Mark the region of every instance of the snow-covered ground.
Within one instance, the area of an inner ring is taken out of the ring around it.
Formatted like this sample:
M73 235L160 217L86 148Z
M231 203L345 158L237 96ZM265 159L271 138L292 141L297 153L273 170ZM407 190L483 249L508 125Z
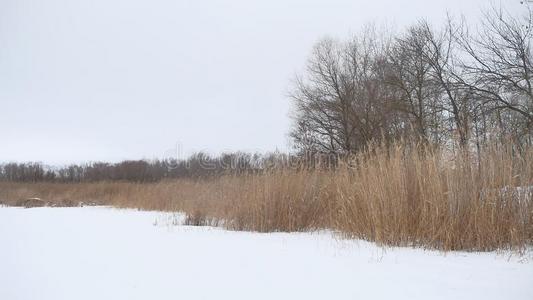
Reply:
M326 233L266 234L226 231L218 228L177 226L171 224L178 218L170 214L95 207L73 208L36 208L28 209L0 207L0 299L92 299L353 299L533 299L533 258L529 255L521 257L492 253L444 253L403 248L383 249L367 242L339 240Z

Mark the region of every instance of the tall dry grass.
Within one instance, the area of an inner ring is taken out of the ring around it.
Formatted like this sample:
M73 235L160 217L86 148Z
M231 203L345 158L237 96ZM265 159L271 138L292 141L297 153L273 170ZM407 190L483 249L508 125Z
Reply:
M61 203L93 202L121 207L168 211L181 211L187 214L187 223L195 225L220 225L229 229L266 232L275 231L302 231L320 229L334 230L349 238L359 238L385 245L406 245L445 250L480 250L509 249L522 250L533 244L533 149L528 149L519 154L510 147L494 147L484 150L479 158L470 153L449 154L425 148L397 145L389 148L377 146L346 161L334 170L280 168L253 175L229 175L207 180L179 180L148 184L140 184L116 182L69 184L32 184L0 183L0 200L9 204L19 198L37 197Z
M337 173L336 179L338 191L335 227L348 236L361 238L387 245L413 245L448 250L487 250L507 248L520 249L533 242L533 151L529 150L518 158L510 148L494 148L486 150L479 161L466 152L447 158L441 153L428 150L414 151L410 148L395 146L389 153L382 148L356 156L357 166L354 170L343 169Z

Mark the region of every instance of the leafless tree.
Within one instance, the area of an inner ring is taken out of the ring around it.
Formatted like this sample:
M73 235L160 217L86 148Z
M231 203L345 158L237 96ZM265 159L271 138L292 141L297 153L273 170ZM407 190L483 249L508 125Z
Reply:
M291 96L295 105L294 125L291 135L298 148L333 153L349 153L359 150L371 141L380 140L389 141L399 137L413 136L422 141L437 144L454 144L456 140L463 150L475 145L480 151L481 145L496 138L506 139L510 137L522 143L531 144L533 136L533 62L530 43L533 27L533 17L530 11L525 18L516 18L494 9L484 14L484 20L475 34L469 32L467 22L460 19L457 23L451 16L440 29L434 29L427 21L421 20L393 40L389 36L377 34L372 26L362 33L345 43L326 39L317 44L307 66L306 73L298 78Z
M531 144L533 125L533 59L531 47L531 41L533 26L533 16L530 10L524 17L515 17L500 9L493 8L484 13L483 21L479 29L472 33L466 27L458 37L458 42L466 55L462 64L464 75L460 78L463 85L477 94L481 105L487 108L487 113L492 114L491 121L496 123L501 129L500 133L506 133L516 138Z
M383 35L378 34L374 27L369 27L360 35L345 43L325 39L316 45L307 66L306 76L296 78L294 90L291 95L295 108L294 121L295 125L291 134L299 149L313 149L323 152L335 152L349 153L359 150L372 140L387 138L395 133L392 111L390 107L393 96L385 86L384 76L387 72L387 53L389 46L387 38Z
M432 56L426 52L433 47L427 31L429 30L426 23L422 22L418 24L410 27L405 34L396 39L389 56L389 61L390 71L386 80L389 85L397 90L398 96L395 108L404 115L405 121L414 131L417 138L425 142L430 142L438 143L442 140L443 130L443 111L439 104L440 98L442 94L432 78L432 65L428 57Z

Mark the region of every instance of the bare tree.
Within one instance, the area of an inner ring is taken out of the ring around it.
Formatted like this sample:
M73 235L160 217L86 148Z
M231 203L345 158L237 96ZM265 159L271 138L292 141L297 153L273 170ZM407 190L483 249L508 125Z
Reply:
M489 113L496 111L496 120L502 130L530 143L533 127L533 60L531 48L531 41L533 26L533 17L530 9L525 17L514 17L500 9L494 8L485 12L481 27L474 34L465 29L457 39L462 49L466 54L462 64L465 74L461 78L461 84L476 93L481 101L480 105L487 107Z
M443 123L442 109L437 105L442 95L441 90L434 83L432 79L432 68L431 61L427 59L430 55L426 52L433 46L428 38L427 30L428 30L427 24L422 22L418 24L410 27L405 34L396 39L389 56L390 71L387 77L387 83L398 91L398 97L395 108L405 116L405 120L410 128L413 129L417 138L425 142L430 142L439 143L442 139L443 131L442 127Z
M305 76L296 78L294 90L291 95L295 106L294 127L291 135L299 149L313 149L317 151L334 153L338 152L347 153L356 151L365 146L368 142L393 135L395 131L390 101L394 96L386 87L384 77L387 72L387 60L388 42L386 38L378 34L373 27L369 27L361 35L346 43L337 42L330 39L326 39L317 44L308 63Z
M470 139L470 134L472 114L475 109L475 103L472 91L461 84L462 70L457 57L457 51L456 38L458 33L464 24L454 24L451 18L448 18L448 22L440 32L435 32L427 22L423 21L419 23L423 35L428 42L428 46L423 53L423 58L430 64L430 75L435 86L442 94L436 108L444 111L450 125L450 129L455 135L459 141L459 145L463 148L467 146Z

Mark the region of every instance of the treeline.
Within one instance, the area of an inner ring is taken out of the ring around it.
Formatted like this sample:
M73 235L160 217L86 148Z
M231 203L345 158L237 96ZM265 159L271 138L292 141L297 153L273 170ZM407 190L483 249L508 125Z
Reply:
M455 21L451 16L443 27L435 29L423 20L396 34L380 31L371 25L348 41L325 39L316 45L308 63L305 73L297 77L291 94L295 108L294 121L291 137L298 150L331 153L354 153L364 148L372 141L388 144L399 139L407 139L439 146L453 146L457 148L482 149L483 144L511 142L523 148L533 144L533 59L531 45L533 19L530 10L526 15L517 17L496 9L484 12L482 22L474 29L469 27L464 20Z
M131 160L114 163L97 162L84 164L75 164L58 168L50 167L38 162L0 164L0 181L27 182L55 182L68 183L110 181L156 182L166 178L206 178L228 174L251 174L271 168L277 168L281 165L288 166L292 164L296 166L302 165L302 158L278 153L272 153L263 155L238 152L236 153L227 153L217 156L213 156L203 153L197 153L184 160L173 159L161 160ZM307 163L304 165L311 165L315 164Z

